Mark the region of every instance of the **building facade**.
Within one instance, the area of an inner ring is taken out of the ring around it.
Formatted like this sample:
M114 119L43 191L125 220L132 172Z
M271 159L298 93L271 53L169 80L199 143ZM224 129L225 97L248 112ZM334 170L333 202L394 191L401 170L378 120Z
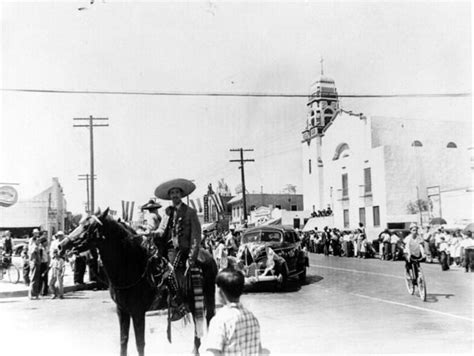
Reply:
M64 196L63 189L59 182L58 178L53 177L51 186L42 192L30 199L20 200L15 204L9 207L0 207L0 230L10 230L14 236L19 236L25 234L29 234L34 227L48 232L49 238L59 230L65 230L65 220L67 215L66 208L66 201Z
M469 123L450 121L395 118L357 114L339 108L335 83L331 78L323 77L314 83L308 103L308 115L302 141L304 205L306 210L319 210L330 206L334 212L335 226L339 228L356 228L360 221L365 224L368 230L380 230L385 227L402 228L408 223L436 217L437 212L414 213L414 208L423 201L428 201L428 192L434 187L441 191L470 189L472 179L472 171L470 167L471 127Z
M276 208L291 211L303 211L303 195L299 194L262 194L246 194L247 215L250 216L250 213L260 207L267 207L270 211ZM231 223L239 224L244 222L244 215L242 194L238 194L226 203L229 205L232 213L231 219Z

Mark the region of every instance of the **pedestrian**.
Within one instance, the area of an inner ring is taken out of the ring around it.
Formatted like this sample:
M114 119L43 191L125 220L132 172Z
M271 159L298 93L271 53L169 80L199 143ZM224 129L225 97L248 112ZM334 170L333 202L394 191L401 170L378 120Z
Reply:
M381 242L380 240L379 252L381 255L381 259L384 260L389 260L390 258L390 233L388 229L385 229L382 233L380 237Z
M74 275L73 273L74 284L77 285L84 284L84 277L86 270L86 258L85 254L83 254L75 253L74 264Z
M358 243L359 239L359 235L360 235L358 230L357 229L353 231L352 238L353 250L354 252L353 257L359 257L359 247Z
M26 245L23 249L21 254L22 260L22 266L23 280L26 286L30 286L30 276L29 278L30 271L30 267L28 249L28 245Z
M42 250L40 246L39 238L33 237L32 238L29 248L30 279L29 298L32 299L38 299L40 293L41 277L41 271L40 273L42 258Z
M426 262L431 263L432 263L433 257L431 252L430 241L432 237L433 233L430 231L431 227L430 225L426 225L425 230L425 231L423 234L424 244L424 248L426 255Z
M461 245L461 256L463 256L463 265L465 269L465 272L470 272L468 271L474 272L474 240L472 237L472 232L470 231L466 231L465 238L462 240Z
M58 298L63 299L64 297L64 292L63 283L65 271L65 262L63 257L59 255L58 250L54 249L52 253L51 264L50 263L51 275L50 286L52 290L53 294L52 299Z
M322 237L322 241L324 250L324 254L325 256L329 256L329 252L330 242L331 236L329 228L326 225L323 230Z
M50 256L48 246L48 242L47 237L45 232L40 239L41 257L40 274L41 272L40 285L40 292L42 296L47 296L49 293L48 281L48 277L50 261Z
M3 253L5 257L11 258L11 257L13 253L13 246L11 236L11 234L9 230L5 231L4 238L2 243L2 247Z
M254 314L244 307L240 301L244 286L244 276L241 272L231 268L227 268L219 273L216 279L216 283L218 287L218 296L221 301L223 306L211 320L207 336L206 344L206 351L214 355L258 355L262 352L260 333L260 326L258 321Z
M398 247L400 242L400 238L398 234L394 231L390 234L390 239L391 253L392 261L396 261L398 258Z
M450 270L449 269L449 247L447 243L445 242L445 238L443 235L440 239L439 254L440 256L439 261L441 265L442 271Z

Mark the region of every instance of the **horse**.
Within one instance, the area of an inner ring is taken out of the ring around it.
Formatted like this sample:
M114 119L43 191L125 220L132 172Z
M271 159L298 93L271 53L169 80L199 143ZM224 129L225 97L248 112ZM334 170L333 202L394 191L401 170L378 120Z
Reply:
M143 236L136 235L132 229L108 215L108 207L104 212L84 218L73 232L61 242L59 248L64 251L72 247L83 250L97 248L109 281L109 290L112 299L115 303L120 326L120 356L126 356L129 335L130 319L132 319L135 333L137 351L140 356L144 355L145 339L145 314L151 307L156 297L162 295L163 291L150 282L150 262L152 258L143 245ZM207 264L202 264L204 307L206 311L207 327L215 312L215 280L217 273L217 266L214 260L210 259ZM199 355L199 348L201 344L197 328L193 293L187 293L184 298L190 309L195 327L193 354Z

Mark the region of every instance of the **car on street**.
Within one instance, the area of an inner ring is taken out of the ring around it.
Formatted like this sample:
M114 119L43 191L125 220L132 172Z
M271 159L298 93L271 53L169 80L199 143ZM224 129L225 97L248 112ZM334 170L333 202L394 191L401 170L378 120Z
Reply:
M293 228L279 225L267 226L261 226L248 229L242 235L238 252L234 263L236 268L240 270L244 273L246 285L251 285L262 282L267 282L271 281L276 282L279 288L283 288L289 278L293 278L297 277L303 284L306 280L306 270L309 265L308 255L306 249L302 248L300 238Z

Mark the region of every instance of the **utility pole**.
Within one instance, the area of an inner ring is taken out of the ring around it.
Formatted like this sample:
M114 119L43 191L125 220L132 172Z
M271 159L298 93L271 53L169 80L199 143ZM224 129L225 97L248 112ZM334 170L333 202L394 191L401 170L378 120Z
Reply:
M90 207L90 198L89 185L90 175L88 174L82 174L78 175L78 180L81 181L86 181L86 187L87 199L86 212L87 214L91 214L92 213ZM94 176L93 180L96 180L96 176Z
M88 121L88 124L74 124L73 127L85 127L89 128L90 134L90 177L95 177L94 172L94 144L93 127L108 127L108 124L95 124L94 121L97 120L101 122L107 121L109 118L94 118L93 116L89 116L89 118L73 118L73 120L78 121ZM91 213L94 213L95 190L94 187L94 179L90 179L90 204L89 208Z
M240 164L239 169L241 169L242 192L243 200L244 217L244 221L247 222L247 212L246 195L245 178L244 167L244 163L247 162L255 162L255 160L253 159L244 159L244 152L251 152L255 150L251 149L246 149L241 148L237 149L230 149L230 152L240 152L240 159L238 160L230 160L230 162L239 162Z

